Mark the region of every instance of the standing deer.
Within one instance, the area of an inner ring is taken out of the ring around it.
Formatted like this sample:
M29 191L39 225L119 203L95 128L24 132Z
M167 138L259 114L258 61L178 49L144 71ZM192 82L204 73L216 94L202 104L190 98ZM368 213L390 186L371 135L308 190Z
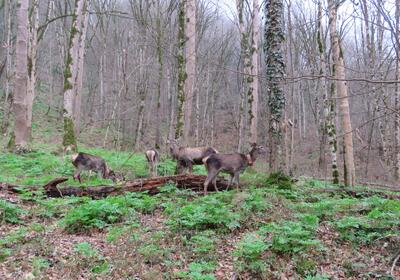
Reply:
M106 179L110 179L114 181L117 179L116 174L110 169L108 167L104 159L100 157L81 152L78 153L71 156L72 163L76 169L73 176L74 180L78 179L81 184L81 180L80 173L84 170L91 170L95 171L99 174L101 174L102 178Z
M157 176L157 167L159 160L159 153L155 148L145 151L145 155L149 165L149 172L151 175L152 176Z
M259 146L255 143L251 143L252 148L248 154L235 153L227 154L214 154L204 159L204 163L208 174L206 179L204 183L204 193L206 196L208 185L212 180L214 187L217 192L218 190L216 184L217 175L222 171L227 173L231 176L228 188L232 183L235 179L236 186L238 190L239 186L239 177L240 173L244 171L248 166L252 166L260 154L265 154L266 152L264 146Z
M194 148L187 147L183 147L179 146L177 140L167 140L167 144L169 144L170 151L172 156L177 162L177 167L178 173L182 173L183 169L188 168L191 174L193 170L193 165L198 165L203 164L203 159L213 154L217 154L218 152L217 150L211 147L192 147Z

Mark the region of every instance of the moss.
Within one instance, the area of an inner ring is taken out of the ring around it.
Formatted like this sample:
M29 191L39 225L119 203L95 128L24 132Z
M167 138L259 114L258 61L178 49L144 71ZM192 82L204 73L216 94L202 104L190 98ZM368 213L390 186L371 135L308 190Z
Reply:
M336 165L334 165L336 164L332 165L333 173L332 171L333 180L333 184L339 184L339 172Z
M10 151L13 151L15 148L15 136L14 132L11 132L10 138L7 145L7 149Z
M65 147L74 147L75 151L77 148L76 138L75 134L74 129L74 124L72 119L68 117L64 117L64 126L63 145Z

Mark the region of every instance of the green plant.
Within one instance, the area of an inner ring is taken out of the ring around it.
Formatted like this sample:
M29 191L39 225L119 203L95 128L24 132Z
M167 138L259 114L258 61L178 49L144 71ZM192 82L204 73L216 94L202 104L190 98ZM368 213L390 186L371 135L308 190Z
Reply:
M102 273L108 271L109 267L109 263L105 261L103 256L101 255L99 251L93 248L92 247L90 243L86 242L82 242L75 245L74 250L77 257L77 261L79 261L80 265L86 266L90 267L90 270L94 273L99 274L97 273Z
M235 250L232 254L238 259L235 263L235 268L240 272L244 271L248 271L254 274L259 275L265 273L266 269L265 262L262 257L263 253L271 246L266 243L260 235L256 233L249 233L245 235L244 239L240 241L237 245Z
M109 197L102 200L92 200L85 203L69 211L63 220L61 220L61 223L68 232L77 232L84 231L91 228L97 228L101 229L105 227L110 224L122 221L123 217L129 212L129 208L127 208L124 199L120 197Z
M317 263L313 259L306 256L303 256L296 260L296 265L295 269L297 273L303 277L312 276L316 275L317 271Z
M284 253L296 253L302 251L307 251L307 249L318 247L320 243L315 237L315 231L318 225L318 217L311 215L299 215L300 221L283 221L279 223L270 223L260 228L260 233L268 233L272 235L271 241L266 242L274 251Z
M4 221L10 223L16 224L21 222L20 216L26 214L26 211L25 211L18 207L2 199L0 199L0 213L1 221Z
M196 257L201 258L205 260L211 260L215 251L215 232L210 230L205 230L207 231L204 231L200 234L192 236L188 242L190 246L192 251L196 256Z
M275 186L279 189L286 190L291 190L293 186L292 179L288 176L283 173L284 172L278 171L280 172L271 173L265 183L268 185Z
M199 198L175 210L171 215L167 223L169 225L175 230L182 229L206 229L210 228L233 229L239 227L240 215L231 211L230 208L231 206L217 198L216 196L208 196Z
M177 276L182 278L194 280L214 280L216 279L214 275L211 273L214 271L215 267L215 263L211 262L206 262L202 261L204 262L193 262L189 264L188 268L188 272L181 272L177 273Z
M164 250L160 248L157 244L150 243L146 243L141 246L140 247L138 251L142 256L144 261L153 264L162 262L163 258Z
M32 272L34 276L38 277L44 269L46 269L50 266L49 262L45 259L38 257L34 257L32 260L32 262L33 272Z
M354 216L345 216L332 223L340 233L342 238L357 243L367 244L371 242L375 239L381 236L386 236L392 234L398 235L398 229L400 225L400 203L399 201L384 199L376 197L373 197L361 200L362 207L364 215Z

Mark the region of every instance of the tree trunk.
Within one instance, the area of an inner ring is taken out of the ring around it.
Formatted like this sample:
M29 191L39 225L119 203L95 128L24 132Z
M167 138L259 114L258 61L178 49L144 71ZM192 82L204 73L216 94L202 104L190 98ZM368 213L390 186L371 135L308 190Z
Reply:
M175 131L175 139L179 139L183 136L184 116L185 96L185 86L184 88L186 78L185 65L185 54L184 56L185 45L185 0L179 0L178 23L178 42L177 65L178 70L177 99L176 126Z
M340 115L344 136L343 151L344 149L344 162L345 186L353 186L355 182L355 173L353 149L352 128L351 124L349 103L347 90L347 86L345 80L345 72L343 54L341 48L336 28L337 20L337 7L334 0L328 0L329 20L330 35L332 47L332 53L334 66L337 91L339 99L339 107Z
M38 0L32 0L32 9L31 14L29 18L29 32L28 55L28 75L27 98L27 124L29 132L30 139L32 135L32 118L33 102L35 97L36 77L37 48L38 42L39 15L39 5Z
M283 150L282 146L283 142L282 128L282 124L281 124L286 101L282 88L281 81L283 80L285 71L285 64L283 58L283 53L282 48L284 39L283 24L283 16L284 6L282 0L269 0L265 2L265 19L266 17L265 30L264 47L266 67L267 87L267 92L269 96L268 102L270 111L269 129L270 141L270 161L269 159L270 168L274 171L285 171L287 165L282 155Z
M12 51L11 28L11 17L12 13L11 0L6 0L4 3L4 18L7 19L6 22L6 61L4 95L5 93L3 117L1 127L1 132L4 136L7 132L9 124L9 117L12 105L12 99L10 95L10 84L12 76Z
M333 81L330 90L329 99L328 96L328 91L327 82L325 78L327 69L326 62L326 49L323 38L322 13L322 3L318 1L318 26L317 37L319 52L319 59L320 65L319 74L323 77L321 80L322 85L321 88L323 103L323 113L321 119L320 127L321 135L321 141L320 145L324 146L327 139L330 148L331 170L334 185L335 184L339 184L339 173L337 161L337 153L336 130L336 107L335 105L336 89ZM325 148L321 148L321 153L325 153ZM320 157L324 157L324 155L320 155Z
M27 51L28 45L28 12L29 0L20 0L17 5L17 28L16 51L15 79L14 86L14 102L13 102L15 122L14 126L15 144L17 149L25 149L29 140L29 131L27 113L27 103L28 63L28 55Z
M67 58L64 73L64 108L63 113L64 125L63 146L73 150L77 150L77 144L75 132L74 114L75 94L75 80L77 76L78 63L79 35L80 26L79 25L80 20L77 20L82 17L83 8L86 0L75 0L74 13L72 19L70 37L69 41Z
M164 68L164 56L163 49L164 35L163 33L164 31L161 26L161 16L162 15L158 14L157 23L157 57L159 65L158 72L157 90L156 105L156 123L155 127L156 131L155 132L155 148L160 149L162 143L161 134L161 91L163 78Z
M398 182L400 179L400 115L398 112L395 116L395 156L395 177ZM395 30L396 30L395 34L396 38L395 41L400 42L400 0L396 0L395 23L396 25ZM395 49L396 49L396 71L395 76L397 81L400 81L400 46L398 43ZM400 108L400 83L397 82L395 88L395 107L396 109Z
M252 43L251 52L252 62L251 64L252 74L249 92L250 93L249 100L249 104L251 109L251 113L249 117L250 121L250 136L249 138L250 142L255 143L257 142L258 123L258 102L259 104L258 95L258 60L259 52L258 48L259 40L259 9L260 9L258 0L253 0L253 7L252 30Z
M246 29L244 17L245 14L244 9L244 0L237 0L236 3L238 15L239 24L240 40L240 58L243 63L242 68L239 68L239 72L243 71L243 75L241 81L239 90L240 94L239 116L238 123L238 140L237 151L242 152L245 140L246 133L245 129L246 121L246 93L247 92L249 96L249 103L253 103L252 101L253 97L252 88L250 85L252 85L252 76L250 76L251 72L251 65L249 47L249 34ZM253 117L253 113L251 112L250 117L251 118ZM252 108L252 104L250 104L250 108Z
M82 17L81 24L81 31L79 35L79 41L77 61L77 69L75 87L74 91L75 91L74 115L75 133L77 135L79 134L81 123L81 105L83 84L84 64L85 51L87 30L89 17L90 0L83 9L81 19Z
M196 76L196 5L195 0L185 0L186 5L185 8L185 29L184 29L186 40L185 46L186 48L185 54L186 68L185 92L184 117L184 132L183 139L185 144L190 144L189 137L191 128L192 120L193 102L195 86Z

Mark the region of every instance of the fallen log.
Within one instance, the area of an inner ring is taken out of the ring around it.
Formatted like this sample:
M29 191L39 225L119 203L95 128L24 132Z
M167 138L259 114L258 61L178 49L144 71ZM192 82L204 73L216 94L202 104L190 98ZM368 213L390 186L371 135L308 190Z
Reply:
M147 191L151 194L155 194L160 192L159 188L169 182L175 183L178 188L187 189L191 189L195 191L203 191L203 186L206 176L201 175L181 174L182 175L167 176L148 178L138 179L131 181L124 182L122 185L108 186L73 187L72 186L62 187L56 186L60 183L66 181L67 178L57 178L52 180L43 187L46 195L50 197L77 196L89 196L93 198L100 198L112 195L120 195L127 192L138 192ZM228 186L228 181L223 179L217 179L217 186L219 190L225 190ZM208 191L214 191L213 185L209 185Z

